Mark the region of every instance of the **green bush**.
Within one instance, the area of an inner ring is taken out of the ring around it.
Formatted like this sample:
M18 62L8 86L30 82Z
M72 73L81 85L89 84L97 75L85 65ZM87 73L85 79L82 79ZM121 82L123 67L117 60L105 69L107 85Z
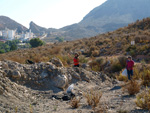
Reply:
M113 63L111 67L111 70L114 72L118 72L122 70L123 68L120 63Z
M128 52L130 52L132 50L136 50L136 46L134 46L130 45L126 50Z
M103 58L99 58L95 60L94 60L89 64L92 70L95 71L102 71L104 68L105 62Z
M56 37L55 40L58 40L60 42L64 42L64 38L62 37Z
M125 56L121 56L119 57L118 58L119 62L124 69L126 66L126 62L127 58Z
M30 40L30 44L33 48L36 47L44 45L44 42L38 38L35 38Z

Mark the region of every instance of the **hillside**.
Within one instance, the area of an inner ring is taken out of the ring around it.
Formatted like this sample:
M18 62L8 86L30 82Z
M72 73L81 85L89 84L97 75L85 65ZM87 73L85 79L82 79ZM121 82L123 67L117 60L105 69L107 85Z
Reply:
M127 26L129 24L136 21L136 20L140 20L147 17L150 17L150 8L148 4L150 4L150 1L148 0L107 0L106 2L99 6L95 8L86 15L81 22L77 23L72 25L66 26L58 30L56 30L50 33L49 36L50 37L62 36L66 38L64 39L68 39L66 40L82 38L94 36L98 34L103 33L110 31L113 31L121 27ZM51 30L48 30L48 34L50 31Z
M27 28L20 24L8 17L4 16L0 16L0 30L4 30L6 28L15 30L16 28L18 32L21 33L22 31L26 31L27 29Z
M122 113L148 113L150 109L148 105L150 101L146 98L150 98L150 88L149 90L150 82L150 53L149 55L150 47L150 18L146 18L129 25L112 32L105 33L94 37L60 43L49 44L40 47L9 52L4 54L0 54L0 112L22 112L27 113L31 112L50 113L48 112L65 113L79 112L86 113ZM135 62L133 81L127 81L126 77L121 75L122 71L125 67L126 61L126 55L132 55ZM75 52L80 53L80 68L72 67L73 56ZM67 93L67 89L70 84L75 84L72 91L75 97L69 93ZM138 61L136 57L139 55L147 56L147 59L143 60L143 58ZM26 59L36 62L33 64L27 64ZM135 45L131 46L130 41L135 39ZM72 58L68 57L68 53L71 53Z
M78 113L79 111L83 113L101 113L105 112L110 113L115 113L121 111L125 111L131 113L149 112L147 110L142 110L138 108L135 103L136 96L129 96L128 92L122 91L121 86L119 86L125 82L120 82L116 80L111 79L105 74L101 72L88 71L82 68L70 68L72 67L67 68L60 65L58 66L59 62L57 62L55 66L52 62L43 62L35 64L20 64L16 62L8 61L1 61L0 64L1 67L0 72L0 101L1 105L0 108L0 112L5 113L3 112L16 113L16 112L23 113L47 113L51 112L60 113L71 113L73 112ZM72 100L73 97L68 93L66 91L67 87L71 84L75 84L72 92L77 96ZM96 105L90 105L87 99L86 95L94 96L96 101ZM80 104L77 108L75 107L76 103L76 98L81 100L76 104ZM141 92L143 91L141 88Z
M118 29L118 30L95 36L96 37L86 38L74 41L59 43L52 44L48 44L44 46L36 48L23 50L19 50L14 52L10 52L5 54L0 54L0 59L5 59L17 61L21 63L24 63L26 59L30 59L36 62L41 61L47 61L54 55L62 56L61 55L67 56L69 54L67 53L76 52L82 53L83 56L88 57L97 57L104 56L123 55L127 55L129 54L135 57L138 55L145 55L149 56L150 46L150 18L147 18L140 21L138 21L126 27ZM135 40L135 46L131 46L131 40Z

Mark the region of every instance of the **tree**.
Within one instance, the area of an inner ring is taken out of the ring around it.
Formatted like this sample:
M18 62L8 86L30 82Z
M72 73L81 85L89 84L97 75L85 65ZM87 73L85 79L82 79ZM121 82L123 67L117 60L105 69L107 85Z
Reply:
M17 50L17 44L12 44L10 47L11 52L12 51Z
M4 49L0 49L0 54L3 53L5 53L5 50Z
M59 41L59 42L63 42L64 40L64 38L62 37L56 37L55 39Z
M44 45L44 42L38 38L35 38L30 40L30 44L32 47L36 47Z

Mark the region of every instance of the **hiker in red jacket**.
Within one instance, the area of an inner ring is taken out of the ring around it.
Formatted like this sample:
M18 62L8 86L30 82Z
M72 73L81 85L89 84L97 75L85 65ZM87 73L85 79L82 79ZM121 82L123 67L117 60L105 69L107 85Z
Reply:
M127 62L126 60L126 65L128 76L128 78L130 81L133 75L133 71L134 61L133 61L131 56L129 56Z
M79 55L78 53L75 53L75 55L73 59L74 65L74 67L79 67L79 57L78 59ZM70 54L67 55L72 59L72 56L71 58Z
M79 67L79 57L78 59L79 55L78 53L75 53L75 56L73 60L74 62L74 67Z

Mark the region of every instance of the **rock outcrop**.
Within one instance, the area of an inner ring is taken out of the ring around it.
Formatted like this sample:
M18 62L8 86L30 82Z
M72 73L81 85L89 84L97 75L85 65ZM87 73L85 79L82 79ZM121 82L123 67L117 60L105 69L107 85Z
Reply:
M54 60L52 62L48 62L44 63L44 62L32 64L20 64L16 62L6 60L4 61L0 61L0 112L6 112L10 113L11 112L28 113L32 111L35 112L45 113L49 112L53 112L53 110L56 105L55 103L59 103L59 108L60 110L65 109L62 111L57 112L59 113L64 113L65 112L72 113L72 109L68 110L70 111L65 111L68 106L64 101L68 101L69 100L75 96L78 97L82 97L83 93L90 90L91 89L99 90L101 88L107 89L106 86L110 89L111 84L112 86L112 81L104 74L100 72L88 71L83 68L73 67L64 67L59 59L56 60L58 61ZM68 93L66 90L70 84L74 84L73 93ZM89 110L87 109L85 112ZM81 100L84 101L84 99Z
M89 76L93 74L92 73L82 68L68 68L64 67L62 63L59 59L55 58L54 58L49 62L43 63L30 64L32 65L24 64L20 64L16 62L10 61L1 61L0 66L1 66L1 70L4 74L7 77L14 81L23 85L26 85L30 87L35 89L46 88L55 87L63 89L73 82L75 82L83 80L89 82L90 80Z

